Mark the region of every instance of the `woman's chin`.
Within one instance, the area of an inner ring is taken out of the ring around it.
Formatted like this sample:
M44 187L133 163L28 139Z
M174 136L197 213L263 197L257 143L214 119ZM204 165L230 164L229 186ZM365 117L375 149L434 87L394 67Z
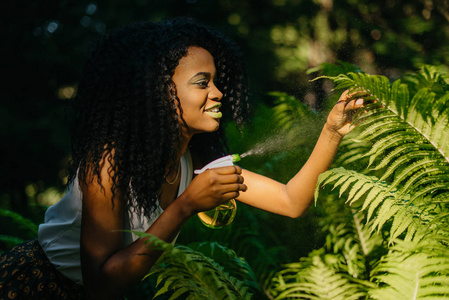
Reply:
M191 129L189 130L192 135L195 134L206 133L210 133L214 132L218 130L220 126L219 122L216 122L218 123L213 125L206 127L208 128L198 129Z
M220 126L220 118L210 120L208 123L207 127L204 128L203 132L214 132L218 130Z

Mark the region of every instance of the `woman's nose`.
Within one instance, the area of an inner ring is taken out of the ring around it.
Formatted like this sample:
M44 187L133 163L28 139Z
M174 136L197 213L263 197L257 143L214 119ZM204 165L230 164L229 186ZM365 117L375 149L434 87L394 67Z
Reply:
M222 99L223 95L221 91L213 84L208 96L209 96L210 99L216 101L220 101Z

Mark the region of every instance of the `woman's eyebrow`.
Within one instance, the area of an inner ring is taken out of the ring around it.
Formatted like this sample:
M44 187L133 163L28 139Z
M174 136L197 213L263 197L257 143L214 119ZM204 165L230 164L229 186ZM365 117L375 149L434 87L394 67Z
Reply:
M195 79L196 77L203 76L207 79L209 80L211 77L211 73L207 72L198 72L198 73L193 76L192 76L191 80Z

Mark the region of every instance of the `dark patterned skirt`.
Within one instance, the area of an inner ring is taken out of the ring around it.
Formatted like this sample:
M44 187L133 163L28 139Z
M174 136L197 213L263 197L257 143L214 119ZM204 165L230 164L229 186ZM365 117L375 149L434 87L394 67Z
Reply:
M0 299L85 299L83 288L57 271L53 264L49 261L37 240L31 240L14 247L0 256Z

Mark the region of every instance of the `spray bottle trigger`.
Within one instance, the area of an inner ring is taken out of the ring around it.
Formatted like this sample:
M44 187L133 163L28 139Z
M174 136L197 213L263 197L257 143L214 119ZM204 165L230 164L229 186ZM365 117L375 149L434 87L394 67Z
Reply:
M205 166L201 169L194 170L194 174L199 174L207 170L208 169L222 167L227 166L231 166L235 165L233 163L240 160L240 156L237 154L231 154L233 155L228 155L217 159L211 162Z

